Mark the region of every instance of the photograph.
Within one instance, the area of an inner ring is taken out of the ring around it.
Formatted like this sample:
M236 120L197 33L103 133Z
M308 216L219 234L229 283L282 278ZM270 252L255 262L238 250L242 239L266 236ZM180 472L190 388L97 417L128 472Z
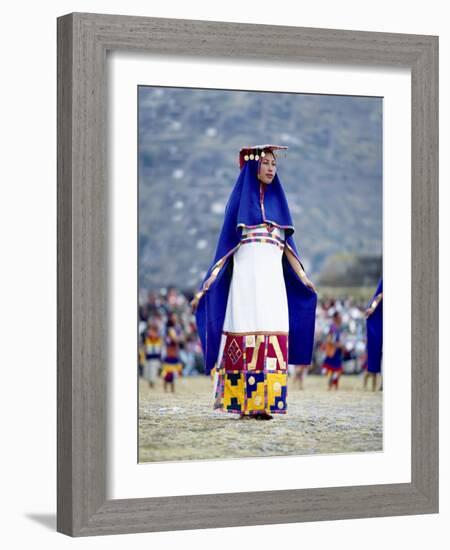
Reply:
M383 97L138 85L138 302L137 307L138 459L139 463L379 452L383 450L383 390L382 367L383 313Z

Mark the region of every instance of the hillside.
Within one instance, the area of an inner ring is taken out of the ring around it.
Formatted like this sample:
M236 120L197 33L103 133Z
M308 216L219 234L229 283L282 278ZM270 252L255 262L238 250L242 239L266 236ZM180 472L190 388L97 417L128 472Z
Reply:
M331 256L344 254L381 257L382 247L382 98L337 96L141 87L139 93L139 274L141 289L173 284L187 290L197 287L213 256L226 202L238 175L237 152L242 146L259 143L280 143L290 146L287 155L278 159L278 172L287 196L296 230L295 239L305 265L312 277L319 277Z

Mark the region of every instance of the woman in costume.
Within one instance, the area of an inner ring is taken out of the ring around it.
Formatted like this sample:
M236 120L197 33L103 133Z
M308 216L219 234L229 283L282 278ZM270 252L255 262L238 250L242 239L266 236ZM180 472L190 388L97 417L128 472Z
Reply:
M325 349L325 357L322 369L328 373L328 389L330 390L334 387L337 391L338 387L339 381L343 371L342 360L342 355L343 345L341 337L341 329L342 319L339 312L335 312L333 315L333 321L332 323L324 345Z
M151 323L147 331L145 338L145 342L146 358L143 375L144 379L148 381L150 387L153 388L155 384L161 365L161 359L163 343L157 325Z
M215 408L242 416L270 420L273 414L287 413L287 364L310 365L312 356L317 296L314 285L306 275L293 239L294 228L286 199L276 168L275 150L288 148L274 145L263 145L241 149L239 158L241 170L226 207L224 221L214 259L197 293L191 303L196 315L197 326L204 354L206 375L215 369Z
M175 379L182 376L183 368L183 364L180 358L179 349L179 345L182 339L181 336L181 328L178 323L177 317L175 313L170 313L166 326L165 345L165 356L162 365L161 377L163 378L163 384L164 390L166 393L169 387L173 393L175 390Z
M372 390L375 391L377 382L378 374L381 374L382 350L383 331L382 326L383 311L382 304L383 293L382 286L382 279L380 279L377 288L368 308L365 313L366 317L367 337L367 370L364 377L364 388L366 388L369 376L372 378Z

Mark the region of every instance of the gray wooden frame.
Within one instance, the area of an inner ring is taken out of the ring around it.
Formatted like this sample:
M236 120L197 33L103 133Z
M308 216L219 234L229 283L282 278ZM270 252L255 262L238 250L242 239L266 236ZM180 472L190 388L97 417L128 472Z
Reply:
M428 513L438 512L438 37L431 36L368 32L75 13L58 18L58 408L58 430L57 531L75 536L220 527ZM112 49L162 54L256 59L411 68L412 78L412 394L412 483L309 489L118 500L107 500L106 443L106 392L108 361L108 189L106 147L106 53Z

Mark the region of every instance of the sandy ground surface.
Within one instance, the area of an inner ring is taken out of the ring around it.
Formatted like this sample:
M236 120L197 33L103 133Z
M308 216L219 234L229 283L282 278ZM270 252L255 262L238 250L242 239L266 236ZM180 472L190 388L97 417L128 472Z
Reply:
M310 375L304 380L304 391L294 387L293 379L289 379L288 390L288 414L275 416L271 421L242 420L236 415L212 410L212 381L207 377L195 377L177 380L175 393L164 393L161 379L152 390L144 380L139 381L139 444L140 462L203 459L342 453L382 451L382 391L363 391L361 376L342 376L339 391L327 391L326 378Z

